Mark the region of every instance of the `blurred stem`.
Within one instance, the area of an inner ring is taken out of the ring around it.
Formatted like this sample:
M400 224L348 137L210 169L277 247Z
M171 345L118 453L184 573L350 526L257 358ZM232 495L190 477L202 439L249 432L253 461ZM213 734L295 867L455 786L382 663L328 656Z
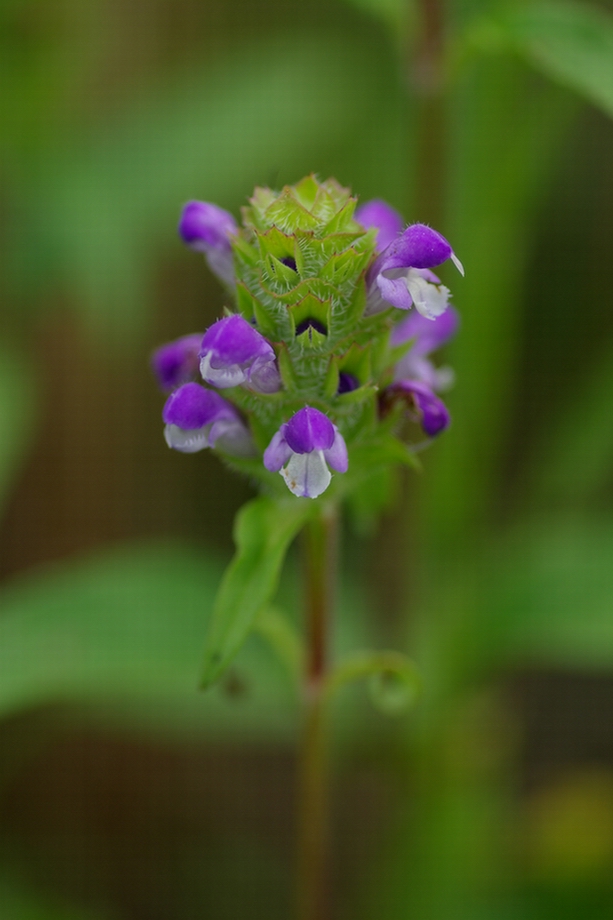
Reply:
M416 145L415 173L414 182L415 193L411 211L411 221L427 223L444 233L446 218L446 108L445 104L446 72L445 9L443 0L418 0L419 32L416 44L408 48L405 68L408 90L416 99L416 126L411 142ZM413 607L418 586L417 550L420 544L415 532L419 507L415 491L417 485L414 472L404 469L399 472L399 494L393 510L381 520L377 535L374 580L381 611L381 621L391 641L403 640L406 635L406 613Z
M445 81L445 14L443 0L419 0L418 5L420 17L420 36L410 66L409 83L417 98L417 143L415 220L428 223L444 232L445 208L445 185L446 173L444 85Z
M337 564L337 508L326 507L306 525L304 536L306 623L307 642L303 690L304 708L304 722L299 767L298 886L298 920L326 920L328 913L327 878L327 845L328 831L327 808L327 783L324 712L326 679L329 666L329 638L334 600Z

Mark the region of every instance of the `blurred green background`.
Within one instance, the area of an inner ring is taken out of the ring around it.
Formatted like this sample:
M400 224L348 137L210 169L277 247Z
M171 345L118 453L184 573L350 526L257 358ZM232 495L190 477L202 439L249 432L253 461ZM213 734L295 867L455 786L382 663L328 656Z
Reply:
M435 220L466 265L466 280L445 274L463 319L462 332L445 357L456 368L452 428L424 458L424 472L407 483L403 519L389 512L379 528L360 536L346 528L337 645L394 644L410 651L424 674L425 694L416 711L392 720L373 710L363 689L345 691L333 713L333 920L521 920L611 917L613 908L613 384L613 3L448 1L445 12L445 82L440 94L426 95L419 67L423 10L438 4L376 0L0 0L0 248L2 299L0 354L0 912L3 920L281 920L291 915L294 760L297 706L283 672L264 642L253 636L222 685L205 695L195 692L208 612L231 545L231 518L251 492L209 455L172 455L161 437L161 400L147 366L156 344L205 327L219 316L225 296L200 259L180 246L174 229L182 203L190 198L208 199L236 212L257 183L279 187L310 172L336 177L364 199L384 197L412 220ZM280 593L283 606L297 608L297 565L291 561Z

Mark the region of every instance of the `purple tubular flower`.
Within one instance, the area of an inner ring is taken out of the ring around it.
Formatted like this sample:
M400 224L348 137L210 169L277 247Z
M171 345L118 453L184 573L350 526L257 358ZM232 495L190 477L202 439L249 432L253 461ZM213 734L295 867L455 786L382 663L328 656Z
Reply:
M367 313L374 313L388 305L407 310L413 305L425 318L433 320L447 309L449 291L430 270L450 258L463 275L463 268L446 239L434 230L422 224L413 224L387 246L371 266L367 275L368 295Z
M421 421L422 430L430 437L434 437L440 433L449 426L450 422L449 412L441 399L433 393L429 387L420 381L412 380L403 380L390 386L390 395L402 397L416 409Z
M206 332L202 340L200 351L200 372L206 382L219 388L227 388L245 384L255 391L263 393L272 393L280 390L281 382L273 348L268 341L239 314L234 314L217 321Z
M177 389L169 396L162 413L165 426L164 435L168 446L184 453L193 453L208 447L216 447L234 456L248 456L254 452L250 433L233 406L214 391L208 390L196 383L190 382Z
M162 389L167 391L195 379L198 375L200 346L202 338L202 334L193 334L168 343L155 350L151 358L151 365L154 372Z
M264 465L270 472L280 472L291 492L298 497L316 498L326 490L331 480L331 474L327 466L342 474L348 470L347 448L343 437L327 416L315 408L307 406L296 413L279 430L273 437L264 454Z
M453 381L453 371L450 367L436 368L427 356L445 343L456 334L459 324L458 312L450 305L445 312L432 320L428 320L419 313L412 311L396 325L391 334L391 345L397 346L414 339L411 348L395 367L394 380L399 381L406 379L421 381L432 390L439 391L449 388Z
M367 229L377 228L377 248L380 253L399 236L405 224L401 215L383 200L375 199L366 203L356 210L355 220Z
M211 271L227 285L233 286L235 282L233 259L230 237L236 233L238 228L234 217L228 212L211 203L190 200L185 206L182 212L178 227L179 233L184 242L194 250L204 253Z

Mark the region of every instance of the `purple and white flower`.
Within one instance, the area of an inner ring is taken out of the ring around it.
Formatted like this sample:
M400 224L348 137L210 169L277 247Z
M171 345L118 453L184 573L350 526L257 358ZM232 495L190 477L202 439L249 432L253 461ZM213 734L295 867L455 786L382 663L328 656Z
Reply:
M446 310L450 294L448 289L440 283L440 279L430 270L450 258L463 275L463 267L447 240L439 233L423 224L413 224L392 240L374 261L367 274L368 299L366 312L372 314L390 305L407 311L413 305L427 319L433 320ZM385 224L383 239L388 238L388 230Z
M162 346L155 350L151 358L151 365L154 372L162 389L168 391L197 378L199 366L199 355L202 338L202 334L193 334L178 339Z
M324 413L308 405L294 414L273 437L264 454L264 465L270 472L280 472L291 492L298 497L316 498L326 490L331 480L330 467L341 474L348 470L348 457L345 441L336 427Z
M270 343L239 314L234 314L217 321L206 332L202 340L200 351L200 371L204 381L219 388L228 388L245 384L250 388L261 393L274 393L280 389L281 382L274 351Z
M391 335L391 344L395 347L413 339L412 347L395 366L394 375L395 382L407 379L420 381L434 391L442 391L448 389L453 383L453 370L448 367L436 368L429 358L430 353L441 347L456 334L459 326L459 317L457 311L450 305L446 311L433 320L429 320L416 311L412 311L395 326Z
M184 453L193 453L208 447L217 448L235 456L248 456L254 453L252 438L248 429L233 406L217 393L192 382L181 386L169 396L162 413L165 425L164 436L169 447Z
M447 408L444 403L430 388L420 381L416 380L402 380L389 386L382 396L387 403L393 403L400 399L404 401L412 412L416 412L424 432L430 437L435 437L450 425L450 416Z
M204 253L211 271L227 285L232 287L235 283L235 276L230 238L237 232L238 227L233 215L212 203L197 201L190 201L184 206L178 227L179 233L184 242L194 250Z

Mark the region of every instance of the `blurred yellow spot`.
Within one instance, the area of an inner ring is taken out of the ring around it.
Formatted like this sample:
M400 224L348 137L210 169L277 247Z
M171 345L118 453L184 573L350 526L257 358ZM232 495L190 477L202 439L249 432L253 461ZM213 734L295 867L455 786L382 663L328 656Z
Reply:
M588 768L565 775L532 796L528 803L526 818L526 853L532 873L541 880L577 882L610 875L613 870L613 772L602 768Z

